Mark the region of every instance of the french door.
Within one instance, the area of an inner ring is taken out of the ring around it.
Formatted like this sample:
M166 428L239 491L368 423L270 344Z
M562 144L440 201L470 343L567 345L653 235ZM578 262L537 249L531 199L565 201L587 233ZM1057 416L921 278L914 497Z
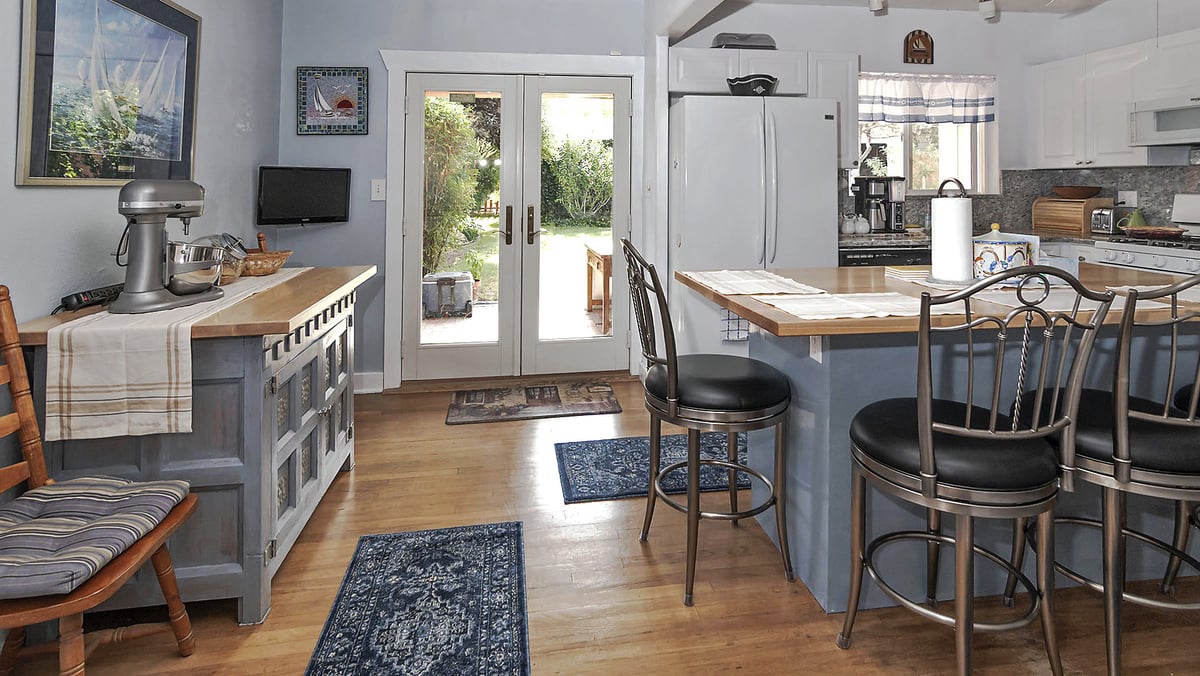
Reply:
M411 380L534 374L624 369L628 364L627 282L618 243L630 231L630 82L629 78L415 73L407 75L405 120L404 277L402 379Z

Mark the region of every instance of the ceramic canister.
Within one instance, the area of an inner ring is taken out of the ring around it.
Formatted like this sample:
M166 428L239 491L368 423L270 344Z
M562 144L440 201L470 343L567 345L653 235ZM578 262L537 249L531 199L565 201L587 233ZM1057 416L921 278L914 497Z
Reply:
M975 278L981 278L1009 270L1011 268L1029 264L1031 255L1031 247L1029 242L998 239L988 239L976 238L973 245L974 252L973 269Z

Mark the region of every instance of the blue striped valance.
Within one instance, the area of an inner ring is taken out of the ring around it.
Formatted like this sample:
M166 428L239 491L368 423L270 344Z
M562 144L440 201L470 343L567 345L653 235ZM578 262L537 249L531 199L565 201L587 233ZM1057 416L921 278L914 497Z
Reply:
M883 73L861 73L859 77L859 121L883 121L897 123L920 122L931 123L968 123L995 121L995 77L988 75L938 75Z

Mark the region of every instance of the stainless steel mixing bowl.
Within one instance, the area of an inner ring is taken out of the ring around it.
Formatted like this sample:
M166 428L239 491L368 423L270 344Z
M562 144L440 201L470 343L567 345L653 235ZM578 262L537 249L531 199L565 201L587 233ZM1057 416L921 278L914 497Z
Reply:
M173 294L184 295L202 292L213 286L220 277L225 250L221 247L169 241L167 249L167 258L164 268L165 286Z

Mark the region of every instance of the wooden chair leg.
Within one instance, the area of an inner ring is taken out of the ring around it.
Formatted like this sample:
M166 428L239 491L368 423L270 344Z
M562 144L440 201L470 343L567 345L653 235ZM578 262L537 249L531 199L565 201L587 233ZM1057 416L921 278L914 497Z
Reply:
M185 657L190 655L194 652L195 640L190 623L189 617L180 596L175 573L167 547L163 545L152 556L152 562L162 591L167 604L170 624L176 638L180 654Z
M2 649L0 649L0 676L12 676L15 672L17 658L25 643L25 627L12 627L8 632Z
M85 643L83 633L83 617L82 612L60 618L59 623L59 654L60 676L80 676L84 675L85 651Z

